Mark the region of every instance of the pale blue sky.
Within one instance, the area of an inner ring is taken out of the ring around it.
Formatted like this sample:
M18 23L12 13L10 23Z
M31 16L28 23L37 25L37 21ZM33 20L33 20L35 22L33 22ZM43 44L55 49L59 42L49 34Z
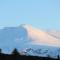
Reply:
M7 27L14 26L19 26L21 24L26 23L24 24L29 24L36 27L44 29L60 29L60 0L0 0L0 29L1 27L5 27L9 26Z

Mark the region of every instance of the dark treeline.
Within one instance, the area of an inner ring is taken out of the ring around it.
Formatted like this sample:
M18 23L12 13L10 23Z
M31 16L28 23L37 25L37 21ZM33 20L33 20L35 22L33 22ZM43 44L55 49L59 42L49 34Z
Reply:
M18 49L14 49L12 53L10 54L6 54L2 53L1 48L0 50L0 60L60 60L59 58L59 54L58 57L58 59L55 59L48 56L49 57L42 57L32 56L28 56L20 54L17 50Z

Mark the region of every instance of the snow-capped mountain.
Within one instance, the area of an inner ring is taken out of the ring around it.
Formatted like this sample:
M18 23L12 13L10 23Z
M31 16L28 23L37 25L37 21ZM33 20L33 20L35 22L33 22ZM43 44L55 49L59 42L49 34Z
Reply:
M49 55L55 57L57 57L58 54L60 54L59 52L60 50L59 51L60 45L60 39L55 37L56 36L49 35L51 34L47 32L33 27L29 25L23 24L17 27L5 27L4 29L0 29L0 47L4 53L11 53L14 48L17 48L19 52L22 52L23 54L30 55L41 56L45 56Z

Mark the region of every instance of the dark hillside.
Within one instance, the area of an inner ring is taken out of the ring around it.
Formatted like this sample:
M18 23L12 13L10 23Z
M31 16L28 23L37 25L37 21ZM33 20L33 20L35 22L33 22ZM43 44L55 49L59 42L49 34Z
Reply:
M20 54L15 48L12 53L13 54L5 54L1 52L1 48L0 51L0 60L60 60L58 55L58 59L54 59L49 57L42 57L32 56L28 56Z

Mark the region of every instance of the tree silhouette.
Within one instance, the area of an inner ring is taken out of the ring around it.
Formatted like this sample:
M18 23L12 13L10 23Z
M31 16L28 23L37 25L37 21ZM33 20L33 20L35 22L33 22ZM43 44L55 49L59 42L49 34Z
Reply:
M0 55L2 53L2 49L0 49Z
M15 48L12 53L14 55L20 55L20 54L16 48Z
M60 56L58 54L58 60L60 60Z

